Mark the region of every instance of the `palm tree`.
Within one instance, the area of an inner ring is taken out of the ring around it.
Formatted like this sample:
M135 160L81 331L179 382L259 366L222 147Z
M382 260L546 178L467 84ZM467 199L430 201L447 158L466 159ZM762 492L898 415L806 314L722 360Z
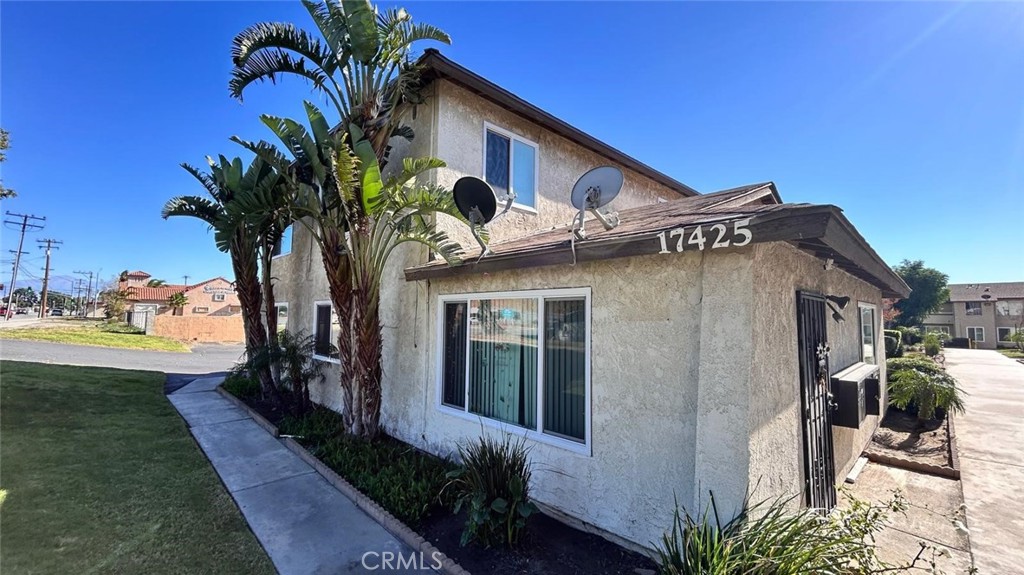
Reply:
M261 160L254 160L245 171L241 160L236 157L232 161L220 155L218 164L208 157L210 173L204 172L188 164L182 164L183 168L200 182L209 196L177 196L168 201L162 211L162 218L181 216L197 218L207 223L215 231L215 241L219 249L229 254L235 277L235 285L243 315L247 354L250 358L268 345L267 334L262 318L262 296L258 270L257 244L258 238L251 226L239 221L228 207L245 184L249 184L257 179L256 174L271 169ZM276 389L269 368L260 368L256 373L264 392L276 394Z
M382 340L379 313L381 280L388 261L398 246L409 241L425 245L451 263L456 262L462 249L434 226L433 216L441 212L465 221L457 209L449 190L415 183L426 173L446 164L435 158L404 159L401 173L384 181L371 144L354 125L349 136L356 144L350 149L340 133L331 133L321 112L313 104L305 102L312 135L298 122L266 115L261 117L292 155L291 160L268 142L255 143L234 139L288 176L290 183L288 196L294 218L305 225L320 249L328 279L332 301L342 327L337 346L342 359L340 381L345 408L343 416L348 432L374 438L379 432Z
M162 279L151 279L147 282L146 287L161 287L167 285L166 281Z
M171 307L174 313L183 308L188 304L188 298L184 292L177 292L168 297L167 303L169 307Z

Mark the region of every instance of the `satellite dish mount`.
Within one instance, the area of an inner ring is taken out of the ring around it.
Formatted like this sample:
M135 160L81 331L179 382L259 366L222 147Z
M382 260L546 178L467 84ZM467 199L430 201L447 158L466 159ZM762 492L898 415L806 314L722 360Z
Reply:
M469 222L471 231L481 250L480 258L492 253L480 234L480 230L489 224L501 218L510 210L515 199L515 195L511 190L500 198L496 198L493 190L489 184L476 177L466 176L458 180L453 187L453 194L456 205L460 212ZM501 213L497 213L497 205L499 201L506 203Z
M571 196L572 204L578 211L573 221L572 230L576 239L582 240L586 239L585 222L586 211L590 211L603 226L605 230L612 230L618 225L619 221L618 213L613 211L602 213L600 209L611 202L618 194L621 189L624 179L622 172L617 168L610 166L603 166L593 169L582 175L573 187Z

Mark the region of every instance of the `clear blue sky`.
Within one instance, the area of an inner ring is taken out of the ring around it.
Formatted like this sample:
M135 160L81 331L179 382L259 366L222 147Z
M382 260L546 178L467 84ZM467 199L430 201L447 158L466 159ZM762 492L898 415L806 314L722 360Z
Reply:
M580 128L703 192L766 180L775 181L785 201L837 204L888 263L917 258L949 274L952 282L1024 280L1024 257L1020 245L1024 199L1024 4L908 3L412 3L405 4L416 19L441 26L454 40L446 55ZM27 237L26 273L40 277L43 260L34 240L48 236L65 242L53 257L57 289L65 289L74 269L103 270L104 279L125 268L139 268L172 282L230 275L230 266L200 222L160 219L159 210L169 196L202 192L178 164L183 161L202 165L206 154L244 155L227 137L263 138L269 136L256 117L265 112L298 117L309 88L299 81L250 87L243 105L227 96L230 39L249 23L280 19L312 27L299 2L223 3L200 2L26 3L0 2L0 123L13 137L1 178L21 196L3 201L2 210L48 216L45 231ZM2 281L7 282L18 235L4 229Z

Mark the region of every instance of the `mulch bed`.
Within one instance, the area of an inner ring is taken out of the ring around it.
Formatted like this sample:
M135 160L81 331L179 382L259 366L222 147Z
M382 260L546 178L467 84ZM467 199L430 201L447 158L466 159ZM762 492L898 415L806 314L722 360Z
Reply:
M955 455L955 448L950 435L950 427L946 419L933 419L922 423L918 421L916 415L890 407L867 449L866 454L869 459L890 465L909 469L954 477L959 475L959 468Z
M637 571L654 573L658 567L648 557L627 550L598 536L572 528L544 514L537 514L531 517L515 549L499 548L485 549L477 545L460 546L460 539L465 520L465 512L457 516L447 512L439 512L426 520L416 531L472 574L510 575L528 574L551 575L634 575Z
M461 536L466 519L465 511L456 516L446 509L438 509L419 524L409 526L469 572L476 575L613 575L657 572L657 565L649 557L628 550L599 536L576 529L542 513L535 514L530 519L515 549L501 548L485 548L472 543L463 548L460 544ZM276 427L287 414L270 402L255 398L242 398L242 400Z

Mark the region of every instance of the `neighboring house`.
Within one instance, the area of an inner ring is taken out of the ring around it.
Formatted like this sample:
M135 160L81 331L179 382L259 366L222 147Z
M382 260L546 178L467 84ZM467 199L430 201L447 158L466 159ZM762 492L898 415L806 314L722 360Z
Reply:
M242 328L241 309L237 294L232 283L223 277L217 277L194 284L151 287L146 286L151 276L144 271L134 271L126 274L119 283L118 288L128 293L127 321L153 334L193 341L216 342L235 342L244 340ZM169 298L182 292L188 300L184 307L174 308L169 305Z
M467 174L515 189L519 206L490 228L492 254L478 261L470 232L454 219L442 218L439 225L468 249L464 264L454 268L432 258L424 247L405 244L385 275L381 313L384 343L383 424L388 433L429 452L451 456L457 443L501 430L527 437L535 466L531 493L547 512L633 547L649 547L671 525L674 501L691 511L703 510L711 490L723 515L735 513L756 485L755 499L798 494L804 504L828 509L835 504L834 483L842 481L877 427L884 394L884 347L880 341L882 297L906 297L910 289L876 254L837 207L782 203L774 184L762 183L705 195L590 137L431 50L425 56L428 99L408 120L417 135L412 144L397 144L392 156L436 156L448 162L430 181L449 188ZM291 330L315 334L320 362L339 363L328 351L338 332L320 256L306 228L296 225L289 254L275 260L276 293ZM587 239L573 243L566 226L575 214L568 192L579 175L600 164L617 166L626 180L612 207L620 211L621 225L607 232L590 220ZM310 391L316 401L339 411L343 407L335 369Z
M996 283L951 284L949 301L923 320L921 328L924 332L941 331L953 337L973 339L977 348L990 349L1015 346L1008 338L1018 329L1024 329L1024 281Z

